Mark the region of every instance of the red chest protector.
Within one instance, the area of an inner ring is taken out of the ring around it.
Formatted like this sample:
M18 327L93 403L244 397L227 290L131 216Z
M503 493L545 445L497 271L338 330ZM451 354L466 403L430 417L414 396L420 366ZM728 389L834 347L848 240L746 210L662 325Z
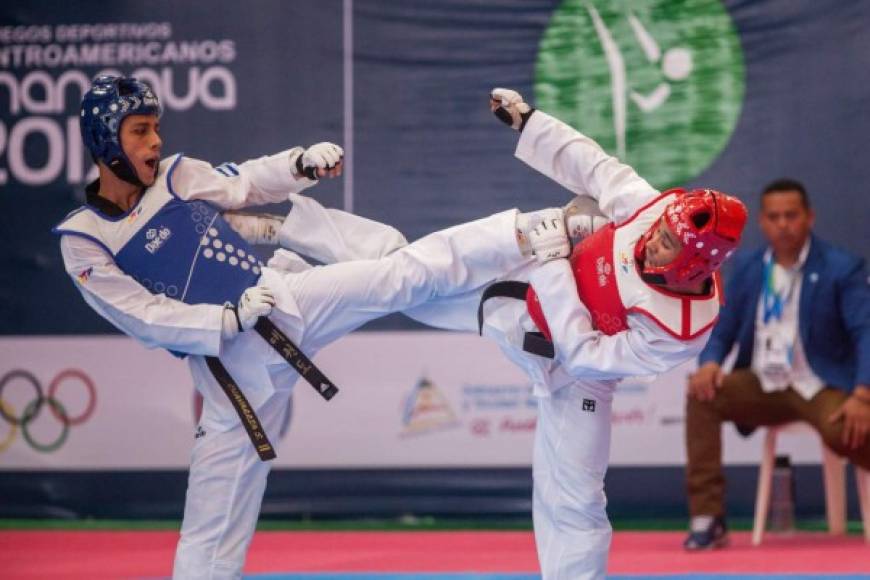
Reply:
M575 277L579 297L590 312L594 328L609 336L627 329L627 311L620 296L614 275L615 270L613 262L614 251L613 246L615 227L611 223L585 239L573 250L570 260ZM547 338L551 337L540 303L533 288L529 286L527 294L527 302L529 314L536 325Z
M590 313L593 327L606 335L613 335L628 329L628 313L642 314L652 320L673 337L683 340L693 339L709 329L717 321L721 297L719 276L715 275L710 292L704 295L686 295L673 293L643 281L634 258L634 249L638 239L662 213L667 204L674 199L675 193L666 192L640 209L629 219L617 226L611 224L588 237L575 248L570 258L579 297ZM551 335L538 298L533 288L529 286L526 297L528 311L534 323L549 340Z

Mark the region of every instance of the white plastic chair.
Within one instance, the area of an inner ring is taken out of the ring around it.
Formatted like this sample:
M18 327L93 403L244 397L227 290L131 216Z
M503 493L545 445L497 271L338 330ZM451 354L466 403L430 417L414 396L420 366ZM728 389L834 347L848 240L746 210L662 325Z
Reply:
M765 529L770 503L772 479L776 453L776 442L779 434L798 433L807 431L816 432L808 425L801 422L795 422L766 429L759 473L752 540L752 544L756 546L761 543ZM846 526L845 460L832 451L819 439L822 449L822 463L824 480L826 512L829 533L833 535L845 534ZM856 481L865 540L870 544L870 473L855 466Z

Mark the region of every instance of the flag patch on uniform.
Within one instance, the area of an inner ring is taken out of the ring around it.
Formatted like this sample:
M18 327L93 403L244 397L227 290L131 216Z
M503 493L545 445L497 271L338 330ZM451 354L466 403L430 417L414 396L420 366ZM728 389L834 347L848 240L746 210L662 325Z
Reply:
M235 163L229 162L220 165L214 168L217 172L227 177L238 176L239 172L238 166Z
M87 282L91 274L93 269L92 267L88 267L88 268L84 270L78 274L77 279L80 284L83 284Z

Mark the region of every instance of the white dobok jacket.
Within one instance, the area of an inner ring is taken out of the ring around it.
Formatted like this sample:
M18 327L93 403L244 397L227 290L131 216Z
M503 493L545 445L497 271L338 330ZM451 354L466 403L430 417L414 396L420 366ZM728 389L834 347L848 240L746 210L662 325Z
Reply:
M161 160L156 182L142 196L134 208L120 216L110 217L87 205L71 212L53 231L61 235L61 250L66 270L89 305L118 328L150 348L164 348L178 355L187 355L195 383L205 398L203 425L221 430L229 427L239 420L215 381L211 379L202 356L220 356L232 376L243 388L254 409L274 391L274 376L270 376L269 365L283 368L286 362L253 332L244 333L232 341L222 341L221 329L225 301L235 305L243 289L259 283L271 286L277 302L271 319L294 340L299 340L303 323L293 297L279 279L287 267L295 268L303 263L284 250L266 266L256 256L251 247L221 218L221 210L286 201L290 193L301 191L317 182L292 176L290 159L299 148L237 164L216 166L178 154Z
M555 349L555 360L527 354L520 349L525 332L539 330L525 310L520 313L515 300L489 300L486 306L484 334L498 339L509 357L530 374L540 395L575 381L610 381L627 377L662 373L696 356L704 346L718 314L718 289L712 302L700 307L691 321L692 331L681 337L681 310L663 295L640 280L634 271L622 271L620 257L660 215L670 196L659 199L662 195L631 168L603 151L598 144L564 123L538 110L531 117L520 137L516 152L518 158L576 194L590 196L598 201L601 210L616 226L616 247L607 274L614 277L622 298L627 300L626 330L608 335L595 326L589 309L580 299L569 260L556 260L539 267L531 265L506 278L529 281L536 293L547 321ZM655 300L641 300L642 294L655 295ZM603 396L608 389L596 389ZM643 308L636 308L643 301Z

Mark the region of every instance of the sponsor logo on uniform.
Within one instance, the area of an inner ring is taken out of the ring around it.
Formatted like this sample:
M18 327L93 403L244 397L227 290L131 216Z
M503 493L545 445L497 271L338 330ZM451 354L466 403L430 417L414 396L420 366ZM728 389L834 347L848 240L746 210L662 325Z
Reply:
M627 274L630 269L632 261L628 253L624 249L620 254L619 260L622 271Z
M88 280L93 270L92 266L82 271L78 274L77 279L80 284L85 284Z
M198 425L195 432L194 439L198 439L204 437L206 434L206 432L201 425Z
M145 248L149 253L154 254L158 251L172 234L170 228L163 226L156 228L149 228L146 232L147 243L145 244Z
M596 259L596 271L598 275L598 283L600 287L606 286L608 279L612 273L612 267L610 263L606 261L605 257L601 256Z
M589 399L584 398L582 404L582 410L588 412L593 412L594 414L596 408L596 404L595 400Z

